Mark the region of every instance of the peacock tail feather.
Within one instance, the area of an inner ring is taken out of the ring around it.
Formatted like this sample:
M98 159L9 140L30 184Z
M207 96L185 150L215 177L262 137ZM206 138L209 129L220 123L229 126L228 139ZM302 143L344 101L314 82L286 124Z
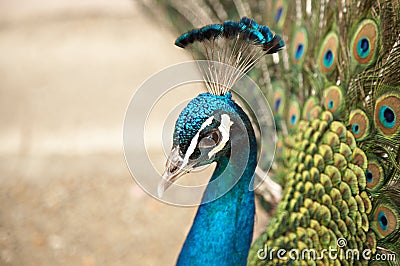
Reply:
M307 265L400 264L400 2L381 0L351 1L345 0L294 1L280 0L265 1L219 0L183 1L148 0L143 2L148 12L163 12L175 30L180 33L207 25L210 31L228 20L239 21L241 17L250 17L261 23L270 27L272 36L280 36L286 44L286 48L270 57L259 57L249 74L260 86L268 99L274 114L278 136L276 153L270 174L282 187L282 198L277 205L275 213L265 231L252 245L248 258L248 265L272 265L301 264ZM276 255L271 257L267 250L315 250L318 254L330 248L345 251L358 250L361 257L338 256L334 261L327 256L320 260L313 258L298 260L290 258L279 259ZM370 258L382 255L396 260L374 261L361 256L362 250L371 250ZM202 47L192 47L197 58L210 58ZM177 46L187 46L178 39ZM339 239L347 242L338 247ZM260 249L265 256L260 260Z

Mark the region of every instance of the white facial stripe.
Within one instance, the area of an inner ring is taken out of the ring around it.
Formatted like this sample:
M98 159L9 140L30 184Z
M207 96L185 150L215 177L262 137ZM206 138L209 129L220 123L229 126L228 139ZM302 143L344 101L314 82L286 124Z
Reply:
M183 169L187 164L189 160L190 155L191 156L195 149L196 148L200 132L212 123L214 116L211 116L203 123L201 127L193 138L188 148L184 158L181 166L180 169Z
M228 141L229 141L230 135L230 128L233 124L233 123L230 119L229 115L225 114L222 114L221 119L221 123L219 127L218 128L221 134L222 138L222 139L219 144L208 153L209 158L210 158L217 153L223 149Z

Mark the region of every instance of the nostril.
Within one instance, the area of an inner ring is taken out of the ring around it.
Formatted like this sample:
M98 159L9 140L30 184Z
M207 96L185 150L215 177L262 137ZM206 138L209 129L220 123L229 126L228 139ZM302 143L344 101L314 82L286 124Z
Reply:
M171 165L170 168L170 173L176 172L175 171L179 168L177 166L173 165Z

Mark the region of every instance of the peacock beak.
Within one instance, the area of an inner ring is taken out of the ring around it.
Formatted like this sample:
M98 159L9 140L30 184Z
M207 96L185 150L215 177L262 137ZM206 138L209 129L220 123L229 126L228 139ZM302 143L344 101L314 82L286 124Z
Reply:
M197 162L188 162L187 159L180 157L179 147L172 148L172 150L167 160L166 168L162 176L162 179L158 186L158 194L161 199L164 192L177 180L182 176L192 170Z
M177 180L187 172L186 170L177 168L177 170L173 171L171 171L171 169L167 167L164 172L162 176L162 179L158 186L158 194L160 198L162 197L164 192Z

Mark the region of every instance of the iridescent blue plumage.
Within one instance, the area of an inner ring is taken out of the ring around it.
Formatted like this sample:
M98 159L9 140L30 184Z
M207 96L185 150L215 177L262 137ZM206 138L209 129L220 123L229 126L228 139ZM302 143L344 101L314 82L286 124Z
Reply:
M259 27L259 24L254 20L246 17L242 17L240 21L240 23L245 24L248 28L252 29L256 29L256 31Z
M370 43L369 39L364 37L359 40L357 44L357 52L360 57L361 58L365 58L369 55L370 51Z
M249 42L253 42L255 44L262 44L266 43L266 40L263 34L257 30L248 30L248 34L247 39Z
M200 28L200 31L201 37L200 41L205 40L211 40L211 39L220 37L223 31L223 26L219 24L211 24L213 25L208 25L204 27Z
M185 154L194 136L209 117L215 117L214 121L205 130L204 134L217 127L221 124L219 120L222 115L228 115L232 124L229 142L209 163L213 161L217 163L216 169L210 181L211 182L217 179L220 181L218 186L208 186L203 196L203 204L199 207L196 217L180 254L177 265L245 265L252 238L254 219L254 192L250 188L256 165L257 149L255 136L250 121L244 112L231 98L231 94L220 96L204 93L193 99L181 113L176 124L174 138L174 145L179 145ZM235 154L231 152L232 146L236 146L236 150L241 150ZM216 200L208 202L219 195L223 195ZM227 194L222 192L230 190ZM233 184L233 188L228 190Z
M195 98L191 100L188 104L183 110L177 120L175 125L175 129L173 138L174 144L179 144L182 152L185 153L191 141L194 136L199 130L202 124L211 116L219 110L234 113L233 105L233 101L231 99L231 93L221 96L211 94L207 92L199 95Z
M239 33L245 30L246 30L246 25L244 25L244 24L232 21L225 21L223 24L223 36L226 38L232 38L232 39L237 37Z
M174 44L182 48L183 48L196 42L202 42L208 40L212 40L221 37L228 39L238 39L243 32L244 40L254 45L263 45L263 50L270 54L280 50L284 45L284 43L280 36L274 35L268 26L260 25L252 19L244 17L239 22L231 21L226 21L221 24L211 24L198 29L194 29L187 32L178 37Z
M334 59L334 54L331 50L327 50L327 51L324 56L323 61L324 66L327 68L331 67L333 65Z
M266 40L266 42L270 42L273 39L274 35L271 31L268 26L262 25L260 27L259 25L259 30L262 34Z
M379 119L384 126L391 129L392 128L393 128L396 122L396 117L394 112L393 109L388 106L384 105L379 109Z
M182 35L175 41L175 45L180 46L178 47L184 48L188 45L191 44L196 41L199 40L199 35L200 31L198 29L194 29Z

